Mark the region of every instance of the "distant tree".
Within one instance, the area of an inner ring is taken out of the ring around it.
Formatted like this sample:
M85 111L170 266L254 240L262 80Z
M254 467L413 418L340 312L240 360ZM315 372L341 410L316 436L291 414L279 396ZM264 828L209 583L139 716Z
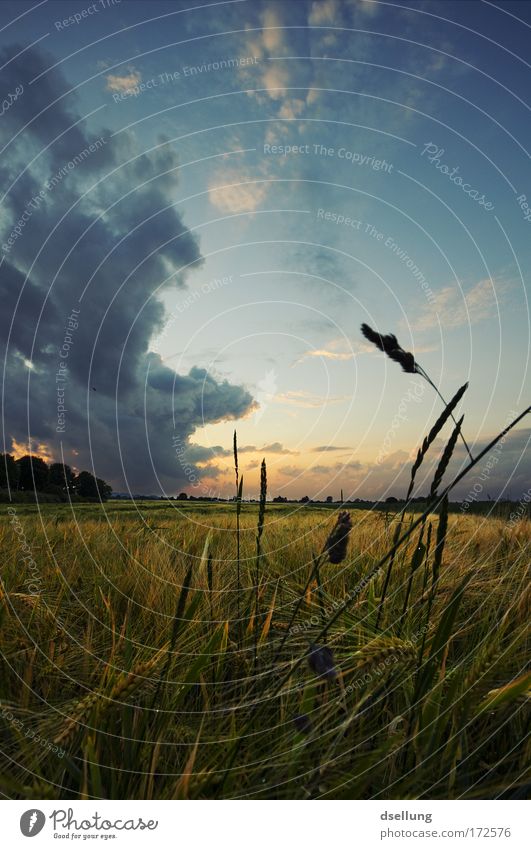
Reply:
M73 478L73 483L76 494L82 498L86 498L106 500L112 493L112 487L102 479L95 477L87 471L81 471L78 475Z
M326 503L331 504L329 503L333 503L333 496L329 495L326 499Z
M111 496L112 492L112 487L105 481L99 478L96 478L96 482L99 496L102 501L107 500Z
M385 499L386 503L397 503L398 501L399 500L395 497L393 496L389 496Z
M48 466L42 458L29 455L25 455L16 461L19 471L19 489L26 491L44 491L48 482L49 472Z
M98 488L96 479L92 474L87 471L81 471L74 479L75 493L83 498L98 498Z
M49 484L59 487L64 493L72 492L73 486L73 475L71 467L69 465L56 462L50 465L49 472Z
M183 491L178 495L176 500L181 501L189 500L188 499L188 495L187 493Z
M301 498L299 503L308 503L310 500L310 498L306 495Z
M0 453L0 489L8 488L17 490L19 481L19 468L14 458L11 454L7 453L6 454Z
M284 497L279 495L272 499L273 503L287 503L287 497Z

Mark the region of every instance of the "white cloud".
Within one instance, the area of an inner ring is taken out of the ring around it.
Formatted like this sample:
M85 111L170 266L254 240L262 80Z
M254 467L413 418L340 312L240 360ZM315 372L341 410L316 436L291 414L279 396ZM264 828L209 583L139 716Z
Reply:
M305 355L305 357L318 357L326 359L342 361L353 359L355 355L354 352L342 352L332 351L325 349L318 349L316 350L308 351Z
M268 7L261 16L263 28L262 39L264 47L268 52L272 52L281 48L283 35L282 26L282 21L278 12L278 8Z
M355 10L353 11L358 12L368 17L373 17L377 15L379 11L378 3L371 0L350 0L350 6Z
M312 4L308 20L310 25L315 26L337 23L340 15L340 9L338 0L316 0Z
M346 340L342 338L337 338L328 342L321 348L308 350L293 364L296 365L304 361L309 358L320 358L338 361L347 361L353 359L356 355L357 351L347 344ZM372 345L367 349L372 351ZM355 346L359 346L358 341Z
M289 74L287 70L279 66L269 65L262 75L261 81L261 85L267 92L270 98L274 100L279 100L286 96L289 80Z
M305 106L305 101L301 99L287 99L283 104L278 114L278 118L284 118L293 119L300 115Z
M131 67L128 74L122 75L116 75L110 74L106 76L106 86L107 90L121 93L132 90L138 86L142 79L141 73Z
M264 182L252 183L253 176L249 173L233 170L226 170L215 175L209 184L209 202L221 211L230 213L241 212L254 212L261 204L268 193L268 184Z

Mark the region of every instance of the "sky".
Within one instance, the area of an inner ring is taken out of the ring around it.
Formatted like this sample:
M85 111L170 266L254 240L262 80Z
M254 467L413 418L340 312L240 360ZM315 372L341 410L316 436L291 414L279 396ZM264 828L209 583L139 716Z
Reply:
M371 498L404 495L416 450L443 407L439 397L418 374L406 374L360 335L361 323L398 337L448 400L466 380L470 382L460 408L466 440L475 454L529 403L529 280L531 219L529 65L531 6L524 2L377 2L370 0L234 0L215 2L48 1L0 3L0 58L2 98L0 121L0 255L3 451L34 453L92 471L121 491L226 497L234 492L232 440L236 428L246 497L257 497L261 457L267 458L269 496ZM457 497L522 497L531 484L526 418L455 491ZM465 448L457 446L452 471L467 463ZM427 463L416 491L427 491L431 467ZM434 446L440 453L452 430L449 426Z

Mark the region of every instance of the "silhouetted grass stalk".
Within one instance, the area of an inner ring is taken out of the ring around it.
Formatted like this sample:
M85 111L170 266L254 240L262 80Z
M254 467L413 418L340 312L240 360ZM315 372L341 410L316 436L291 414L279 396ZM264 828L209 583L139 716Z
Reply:
M237 552L237 617L238 621L237 625L238 643L240 642L241 631L242 627L241 612L241 568L240 545L240 518L242 497L243 477L239 480L238 454L237 441L237 433L234 429L233 442L233 448L235 472L236 492L236 530Z
M396 547L404 517L412 496L416 474L422 463L430 447L444 426L449 417L453 417L454 410L468 388L468 383L464 383L457 391L438 418L423 441L411 470L410 481L404 506L401 513L395 533L392 552L385 578L376 619L376 630L379 625L395 559ZM436 490L447 466L457 438L463 418L457 423L449 443L439 463L434 482L437 481ZM431 499L434 489L432 484Z
M254 664L256 670L258 647L259 621L259 592L261 552L261 540L263 532L266 506L267 488L267 477L266 462L264 458L261 465L260 484L260 494L258 518L256 541L255 584L255 614L254 633L255 637L254 652Z
M435 391L447 408L448 404L435 384L421 365L415 359L411 352L406 352L399 344L397 338L394 334L383 335L372 329L367 324L363 323L361 327L362 332L366 339L374 344L389 357L400 364L404 372L412 374L416 373L423 377ZM468 445L461 431L459 431L462 440L471 461L473 458ZM451 416L455 424L457 424L452 411Z

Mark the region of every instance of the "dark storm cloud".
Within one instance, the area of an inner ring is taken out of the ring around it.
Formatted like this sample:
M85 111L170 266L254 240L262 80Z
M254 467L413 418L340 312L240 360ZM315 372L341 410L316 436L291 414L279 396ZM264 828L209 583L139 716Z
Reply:
M73 125L80 119L76 113L74 95L66 93L69 88L64 80L55 72L45 74L32 84L32 80L53 64L53 57L35 49L25 51L23 55L17 57L22 45L6 46L0 53L0 63L3 68L3 87L6 92L14 90L18 86L24 86L23 94L3 116L2 124L6 134L4 142L16 136L15 144L26 143L28 133L39 151L48 147L49 161L63 165L73 153L84 148L86 141L85 132L82 124ZM110 151L108 155L110 161L113 155Z
M5 148L0 173L2 191L9 189L0 221L1 266L0 291L3 306L0 330L6 344L5 441L47 443L58 459L61 440L67 461L89 468L123 488L124 476L132 489L154 488L156 477L170 490L186 483L188 473L176 457L175 443L185 444L198 425L244 415L252 407L252 398L244 388L214 378L204 370L193 367L187 375L178 375L148 350L151 338L164 326L164 309L157 295L166 287L184 285L189 271L203 261L196 238L184 225L174 205L178 180L178 161L175 151L161 138L157 149L142 153L132 133L89 129L76 112L74 101L62 76L52 71L31 85L29 81L51 65L51 59L32 49L5 66L3 83L8 91L22 83L25 93L1 119L0 142ZM57 374L62 360L67 365L64 432L57 432ZM0 54L1 65L18 51L15 47ZM65 337L70 342L61 355ZM31 371L23 361L31 359Z

